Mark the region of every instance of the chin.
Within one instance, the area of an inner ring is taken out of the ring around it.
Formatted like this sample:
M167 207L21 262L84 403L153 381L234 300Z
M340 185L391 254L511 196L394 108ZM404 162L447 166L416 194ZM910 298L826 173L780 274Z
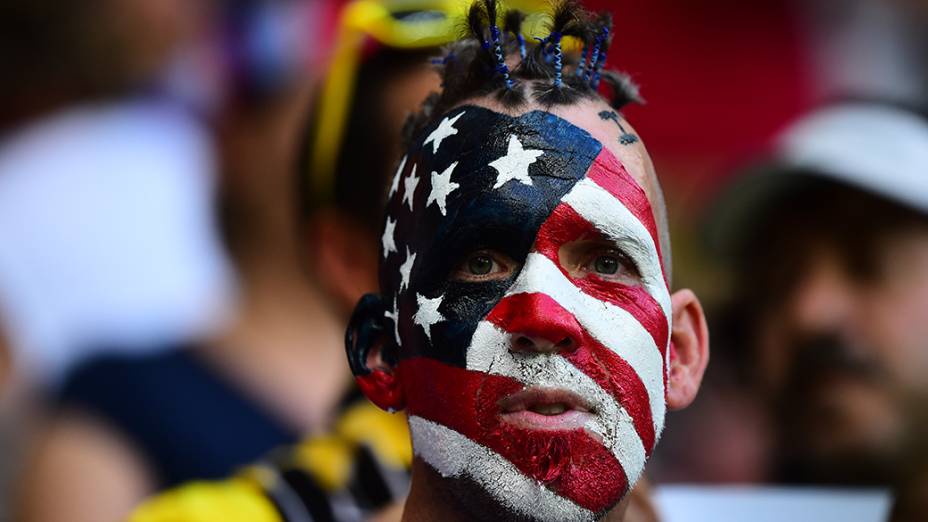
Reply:
M609 476L589 477L583 488L589 491L612 491L606 503L596 510L584 508L574 501L556 492L553 488L567 484L577 477L573 463L582 466L583 455L574 454L564 457L569 441L560 436L549 434L547 442L532 449L541 451L560 446L558 453L554 458L543 453L532 453L535 458L552 473L551 482L545 483L528 477L512 463L498 453L489 451L482 445L458 435L452 430L417 417L410 417L410 424L416 456L442 476L442 489L448 492L459 510L473 520L491 520L555 522L590 522L599 520L624 498L624 488L610 480Z

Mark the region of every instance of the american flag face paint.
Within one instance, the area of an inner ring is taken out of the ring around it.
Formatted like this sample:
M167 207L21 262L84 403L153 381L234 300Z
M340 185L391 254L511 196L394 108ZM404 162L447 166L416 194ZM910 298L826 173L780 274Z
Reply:
M397 373L404 387L415 453L445 477L463 477L479 484L502 506L517 514L540 520L593 520L619 502L638 478L663 428L671 310L670 296L662 266L657 230L647 195L611 152L585 131L547 112L534 111L515 118L472 105L455 109L426 131L402 162L392 185L382 245L381 283L393 340L400 345ZM495 252L513 266L489 278L462 278L455 275L475 252Z

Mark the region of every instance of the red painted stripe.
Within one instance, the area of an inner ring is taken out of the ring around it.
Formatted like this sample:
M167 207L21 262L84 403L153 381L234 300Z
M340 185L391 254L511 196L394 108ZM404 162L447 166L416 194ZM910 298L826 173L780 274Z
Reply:
M661 245L652 207L645 191L631 175L617 157L610 151L604 147L587 173L587 177L622 202L629 210L644 226L652 237L663 267L663 256L661 250Z
M523 388L522 384L512 378L471 371L447 365L436 360L421 357L402 361L398 369L405 384L415 383L417 390L407 392L408 413L446 426L501 455L527 476L539 481L556 493L591 511L598 512L608 509L624 495L628 488L625 472L610 451L584 430L559 431L545 431L516 428L500 421L497 401Z
M651 335L665 360L669 329L668 322L660 305L645 289L639 286L631 286L589 275L584 278L573 278L561 265L558 252L563 244L583 239L602 239L600 232L567 204L560 204L552 213L539 230L534 248L539 253L550 259L575 286L586 294L619 307L633 316Z
M629 364L614 351L598 342L579 325L573 315L548 295L535 293L531 294L519 294L506 297L492 310L487 319L506 332L544 338L555 344L566 338L573 340L572 347L561 352L564 358L593 380L619 403L630 415L648 456L655 446L655 433L648 392L641 378Z

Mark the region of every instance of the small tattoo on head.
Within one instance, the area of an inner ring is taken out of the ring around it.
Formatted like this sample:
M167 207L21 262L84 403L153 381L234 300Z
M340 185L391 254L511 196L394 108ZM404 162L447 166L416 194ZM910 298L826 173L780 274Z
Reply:
M614 121L620 130L621 134L619 137L619 143L627 146L636 143L640 139L635 135L627 132L621 122L619 115L614 111L603 111L598 114L602 120L606 121L610 120Z

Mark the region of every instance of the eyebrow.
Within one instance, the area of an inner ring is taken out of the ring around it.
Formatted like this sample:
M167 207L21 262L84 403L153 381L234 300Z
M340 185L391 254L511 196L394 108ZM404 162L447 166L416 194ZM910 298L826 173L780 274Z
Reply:
M576 184L562 201L567 204L611 241L622 247L635 262L642 278L642 282L649 294L659 299L662 308L668 313L670 309L669 299L665 297L666 285L658 246L647 227L624 202L589 178L585 178Z

